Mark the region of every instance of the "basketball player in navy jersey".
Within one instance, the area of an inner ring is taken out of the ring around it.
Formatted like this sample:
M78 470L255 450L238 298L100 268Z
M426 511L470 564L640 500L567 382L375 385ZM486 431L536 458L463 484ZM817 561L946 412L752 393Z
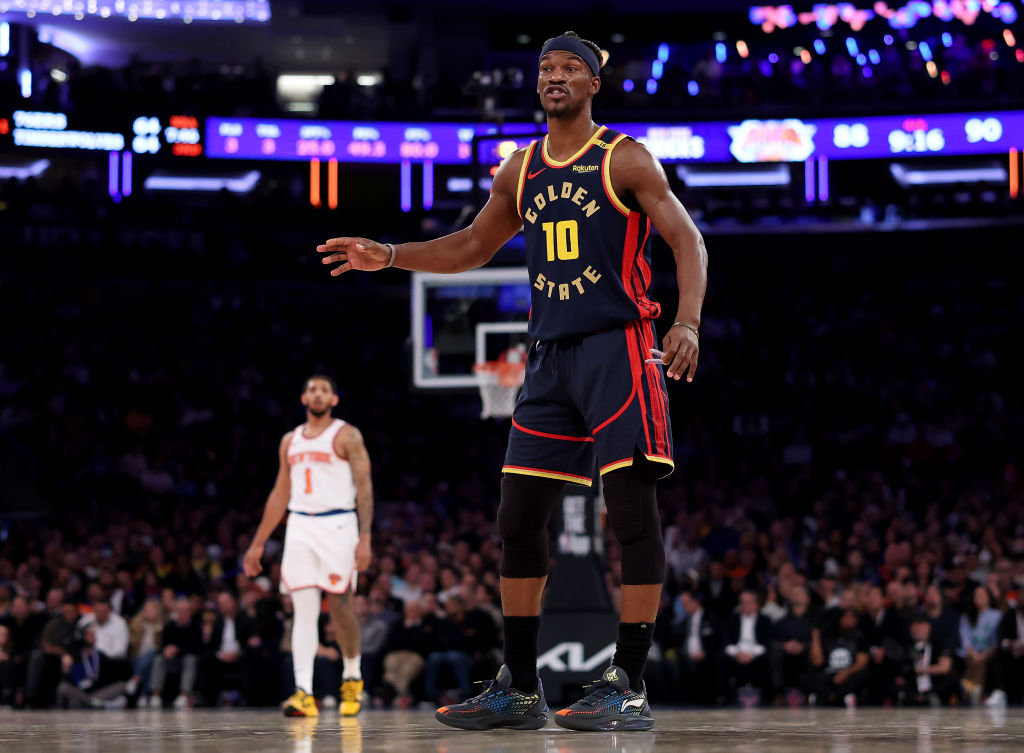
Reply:
M583 699L555 715L558 725L578 730L649 729L654 726L642 677L652 638L665 569L664 549L656 499L656 480L673 469L672 436L664 376L692 381L698 362L698 336L708 260L701 235L670 188L661 165L642 145L591 120L592 97L600 90L601 50L569 31L544 43L540 57L537 90L547 117L548 136L509 156L497 170L490 199L467 229L427 242L391 245L360 238L333 238L317 248L335 276L350 270L375 271L390 267L451 274L484 265L522 227L532 288L531 340L524 385L515 409L503 472L497 526L504 546L500 568L505 641L503 667L475 698L437 710L439 721L464 729L541 728L549 716L537 670L541 598L548 572L548 521L565 482L591 486L595 460L602 476L608 520L621 545L622 586L620 624L613 663ZM660 362L647 363L657 343L654 322L661 308L649 295L652 221L672 250L676 261L679 302L673 325L662 336Z

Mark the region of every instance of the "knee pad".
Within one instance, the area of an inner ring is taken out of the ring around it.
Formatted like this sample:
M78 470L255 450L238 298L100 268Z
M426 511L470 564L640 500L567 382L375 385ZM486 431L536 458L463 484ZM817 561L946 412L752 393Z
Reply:
M550 516L564 483L550 479L512 474L505 474L501 481L501 498L497 518L497 529L503 545L501 562L499 570L501 576L508 578L530 578L545 577L549 572L548 527Z
M621 549L622 581L624 585L637 585L660 584L664 582L666 564L660 517L657 509L656 482L648 471L635 465L608 473L603 477L604 493L608 523L618 539Z

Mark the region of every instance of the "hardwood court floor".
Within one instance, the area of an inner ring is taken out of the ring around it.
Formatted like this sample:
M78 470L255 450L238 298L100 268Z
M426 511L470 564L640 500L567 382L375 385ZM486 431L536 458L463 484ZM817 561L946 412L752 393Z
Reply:
M271 753L607 753L762 753L977 753L1024 751L1024 709L995 711L962 709L884 710L655 710L656 729L648 733L573 733L552 724L540 731L459 732L436 723L431 712L367 711L354 720L341 720L332 712L316 720L288 719L266 710L14 712L0 709L0 750L4 753Z

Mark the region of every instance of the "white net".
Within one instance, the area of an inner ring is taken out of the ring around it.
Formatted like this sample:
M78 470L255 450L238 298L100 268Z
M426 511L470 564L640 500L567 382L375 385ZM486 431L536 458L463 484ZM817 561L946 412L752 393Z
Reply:
M489 362L475 366L475 371L482 402L481 418L509 418L513 413L525 374L525 364L497 362Z

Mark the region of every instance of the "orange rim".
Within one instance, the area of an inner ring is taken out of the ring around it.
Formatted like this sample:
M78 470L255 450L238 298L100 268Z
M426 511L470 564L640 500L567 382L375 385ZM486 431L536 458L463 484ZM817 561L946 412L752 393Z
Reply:
M473 365L473 370L477 373L489 373L495 376L497 384L504 387L514 387L522 385L525 377L525 362L512 363L503 361L489 361Z

